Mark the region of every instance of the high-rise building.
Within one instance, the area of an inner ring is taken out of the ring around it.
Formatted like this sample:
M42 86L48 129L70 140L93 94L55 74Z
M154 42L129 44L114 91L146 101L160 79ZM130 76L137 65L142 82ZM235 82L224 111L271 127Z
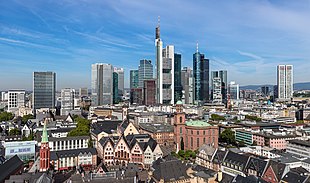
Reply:
M235 81L231 81L228 88L228 92L230 96L230 99L233 100L239 100L239 84L236 84Z
M262 86L261 89L262 94L265 98L266 97L269 95L269 87L267 86Z
M97 106L109 104L113 104L113 67L111 64L97 63L96 64L92 64L91 88L92 94L92 104L93 106Z
M70 111L74 110L74 104L75 94L75 90L71 88L66 88L61 90L61 107L60 114L63 115L67 115L71 112Z
M35 114L36 110L36 109L45 108L55 108L55 103L56 83L56 73L52 72L34 72L33 75L33 99L32 97L33 103L33 110Z
M119 100L119 93L118 88L119 90L118 86L119 86L118 84L119 80L118 76L119 77L118 73L114 72L113 73L113 104L117 104Z
M220 87L221 88L220 93L222 101L220 102L226 104L227 102L227 89L228 85L227 80L227 71L225 70L221 70L219 71L212 71L211 74L211 84L212 88L211 90L212 98L213 102L219 102L219 96L218 98L219 91L218 87ZM218 85L220 81L220 86L218 86Z
M138 88L139 86L139 70L130 70L130 89L133 88Z
M286 100L291 98L293 95L293 66L291 65L278 65L277 70L277 79L278 95L278 99Z
M182 102L185 104L193 104L193 73L191 68L185 67L184 67L181 72L181 76L182 94Z
M156 97L156 80L154 79L150 79L152 80L144 80L144 88L143 93L144 101L144 105L154 105L156 102L155 95Z
M132 88L130 91L130 102L131 104L135 104L142 105L143 103L143 88Z
M194 86L194 99L195 103L204 103L208 101L209 99L209 59L206 59L205 56L198 51L198 43L196 53L193 54L193 66Z
M181 54L179 54L175 53L174 56L174 100L175 102L181 100L182 100L182 91L181 74Z
M149 79L153 79L153 66L151 60L150 60L142 59L144 60L140 60L140 64L138 69L139 71L138 76L139 80L138 78L139 84L139 88L143 88L144 82L144 80Z
M160 25L158 24L156 28L155 35L156 58L156 75L157 83L156 96L157 103L162 104L174 104L174 47L173 45L169 45L164 48L163 50L163 43L160 38Z
M24 107L25 105L25 90L9 90L8 93L8 112L13 112L17 110L18 110L19 107Z
M119 97L123 97L124 93L124 69L122 68L118 68L114 67L114 72L118 74L118 95Z

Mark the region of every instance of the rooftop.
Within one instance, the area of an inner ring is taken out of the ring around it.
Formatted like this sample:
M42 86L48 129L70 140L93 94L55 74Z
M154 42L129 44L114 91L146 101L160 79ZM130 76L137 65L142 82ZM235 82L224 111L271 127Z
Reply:
M205 127L212 126L212 125L204 121L198 120L189 120L191 121L186 121L186 126L201 127Z

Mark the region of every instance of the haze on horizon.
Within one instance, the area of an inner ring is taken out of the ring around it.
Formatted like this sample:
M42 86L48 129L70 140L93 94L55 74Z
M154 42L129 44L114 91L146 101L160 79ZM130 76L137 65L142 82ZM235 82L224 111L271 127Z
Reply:
M292 64L294 68L294 82L309 82L310 54L310 0L291 1L287 0L279 1L256 0L252 1L243 1L239 0L227 1L200 0L194 2L185 0L157 1L127 0L103 1L91 1L75 0L55 1L31 0L26 2L21 0L1 1L0 10L0 90L17 89L31 90L32 86L32 71L51 71L56 72L58 90L67 87L77 88L82 87L90 87L91 64L101 62L125 68L125 87L129 87L129 70L137 69L140 59L151 59L154 65L155 55L154 36L158 18L160 14L161 35L164 45L170 44L174 45L177 52L182 54L182 66L192 67L192 55L196 49L196 42L199 41L199 51L205 54L210 60L210 70L228 70L228 81L235 80L239 85L270 84L276 84L276 65L281 64Z

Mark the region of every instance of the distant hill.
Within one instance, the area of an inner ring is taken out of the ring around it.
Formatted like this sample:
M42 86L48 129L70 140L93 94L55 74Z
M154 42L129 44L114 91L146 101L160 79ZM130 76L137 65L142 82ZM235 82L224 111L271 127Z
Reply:
M273 90L273 86L275 85L265 84L267 85L252 85L240 86L240 89L243 90L247 89L251 90L255 90L259 89L263 86L268 86L269 88L269 90ZM294 90L310 90L310 82L306 82L304 83L294 83Z

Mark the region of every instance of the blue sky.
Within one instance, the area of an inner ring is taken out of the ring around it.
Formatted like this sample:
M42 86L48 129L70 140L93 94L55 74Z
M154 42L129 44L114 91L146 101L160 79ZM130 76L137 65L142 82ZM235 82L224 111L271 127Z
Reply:
M32 89L32 71L54 71L57 75L57 89L68 87L90 87L90 72L91 64L97 62L110 63L117 67L123 67L125 71L125 86L128 86L129 70L137 68L140 59L146 58L155 61L154 34L158 16L160 16L161 34L164 45L171 44L175 45L175 50L182 54L182 66L192 66L192 55L196 49L196 42L199 41L199 51L205 54L210 60L211 70L224 69L228 70L228 80L234 80L241 85L254 84L276 84L276 65L281 64L294 64L294 82L309 82L310 54L310 0L293 1L285 0L268 1L260 0L239 1L235 0L216 1L210 0L185 1L181 0L158 0L154 1L142 0L100 0L96 1L88 0L53 1L49 0L15 0L10 1L0 0L0 91L15 88Z

